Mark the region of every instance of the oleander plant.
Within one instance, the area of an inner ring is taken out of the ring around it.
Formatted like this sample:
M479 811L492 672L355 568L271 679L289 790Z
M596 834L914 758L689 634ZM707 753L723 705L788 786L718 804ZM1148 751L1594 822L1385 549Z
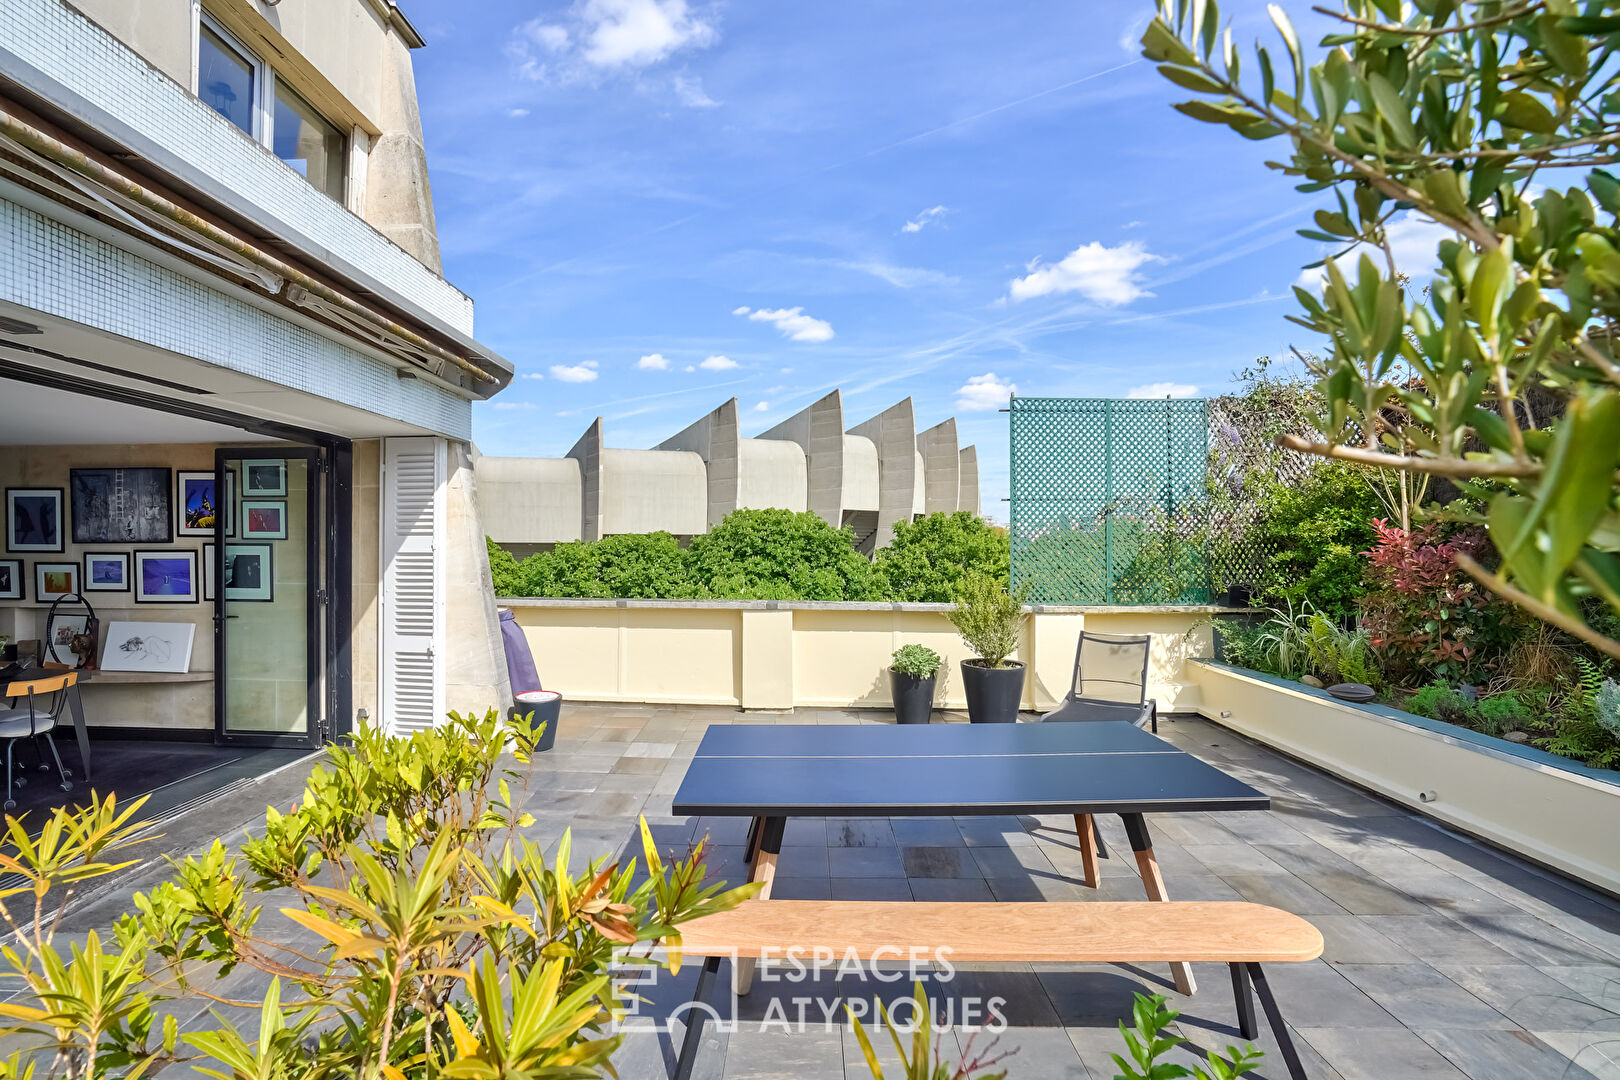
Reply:
M133 1080L174 1064L223 1080L502 1080L609 1075L620 1040L610 1021L625 1004L609 976L609 963L680 965L680 924L734 906L758 888L727 889L705 879L705 843L666 861L642 821L643 866L598 858L577 869L567 834L551 860L520 833L532 821L521 809L521 771L540 732L522 720L507 723L493 711L403 738L363 731L311 772L301 800L285 814L269 807L262 831L232 852L223 844L175 863L172 879L136 895L110 935L66 943L60 933L61 907L85 883L129 867L146 828L137 820L141 804L94 797L83 810L57 809L34 837L21 819L6 818L8 850L0 864L22 883L0 891L0 913L14 937L0 955L15 994L0 1006L0 1032L13 1052L0 1066L0 1078ZM232 997L224 978L246 967L268 976L268 990L248 1001ZM182 1018L212 1007L214 1026L182 1031Z

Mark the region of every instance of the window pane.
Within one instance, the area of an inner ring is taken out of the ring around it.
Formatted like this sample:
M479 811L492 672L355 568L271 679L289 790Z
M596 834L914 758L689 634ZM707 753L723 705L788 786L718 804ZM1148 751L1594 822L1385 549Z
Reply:
M198 67L198 94L203 101L248 134L253 135L254 67L205 25L200 27Z
M313 184L341 203L344 197L344 138L337 128L322 118L303 99L277 82L273 128L273 149L275 154L301 173Z

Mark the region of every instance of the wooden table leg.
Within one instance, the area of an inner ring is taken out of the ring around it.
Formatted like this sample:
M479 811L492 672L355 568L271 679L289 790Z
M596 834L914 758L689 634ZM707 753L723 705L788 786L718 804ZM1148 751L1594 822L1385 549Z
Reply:
M1123 814L1122 818L1137 862L1147 897L1151 901L1168 901L1169 897L1153 852L1151 839L1144 818L1141 814ZM1171 962L1171 970L1176 989L1185 996L1196 993L1196 984L1189 964L1181 962Z
M1100 877L1099 872L1095 825L1091 814L1076 814L1075 819L1076 832L1082 859L1083 879L1085 886L1093 888L1098 887Z
M82 769L83 781L88 782L91 776L89 743L78 686L76 684L66 689L68 705L72 716Z
M757 818L750 833L749 882L764 882L756 899L769 899L785 829L785 818ZM757 961L753 958L737 959L733 974L734 988L737 995L745 995L750 991Z

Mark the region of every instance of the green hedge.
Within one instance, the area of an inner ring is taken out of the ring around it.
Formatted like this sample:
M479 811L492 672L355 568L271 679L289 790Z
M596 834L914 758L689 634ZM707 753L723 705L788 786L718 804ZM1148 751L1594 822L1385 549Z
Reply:
M791 600L951 602L962 578L975 572L1005 583L1009 572L1007 534L969 513L937 513L896 527L894 541L873 560L857 552L851 531L833 528L815 514L775 509L737 510L685 549L667 532L613 536L597 541L565 543L519 561L492 540L487 542L495 594L517 597L781 599Z

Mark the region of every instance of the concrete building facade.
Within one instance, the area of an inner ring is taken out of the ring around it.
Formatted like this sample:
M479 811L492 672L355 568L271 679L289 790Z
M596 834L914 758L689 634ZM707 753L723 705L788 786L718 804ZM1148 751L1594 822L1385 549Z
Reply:
M118 624L154 626L186 647L163 672L96 671L82 691L89 726L151 739L311 747L369 722L400 732L438 723L446 709L500 706L508 694L476 498L471 403L501 391L513 367L473 338L473 301L443 278L411 57L424 41L392 0L5 0L0 5L0 480L10 510L26 509L34 532L8 527L0 547L0 637L49 648L56 600L93 603L107 648ZM577 517L585 495L555 478Z
M520 557L562 542L619 534L666 531L682 538L705 532L738 508L778 508L815 513L835 527L850 526L860 547L869 552L890 542L894 524L929 512L979 511L975 447L959 447L954 418L917 433L911 398L904 399L872 418L846 428L841 392L834 391L756 437L741 436L737 400L731 399L649 450L605 449L602 419L595 420L565 459L482 457L476 462L481 518L492 539Z

